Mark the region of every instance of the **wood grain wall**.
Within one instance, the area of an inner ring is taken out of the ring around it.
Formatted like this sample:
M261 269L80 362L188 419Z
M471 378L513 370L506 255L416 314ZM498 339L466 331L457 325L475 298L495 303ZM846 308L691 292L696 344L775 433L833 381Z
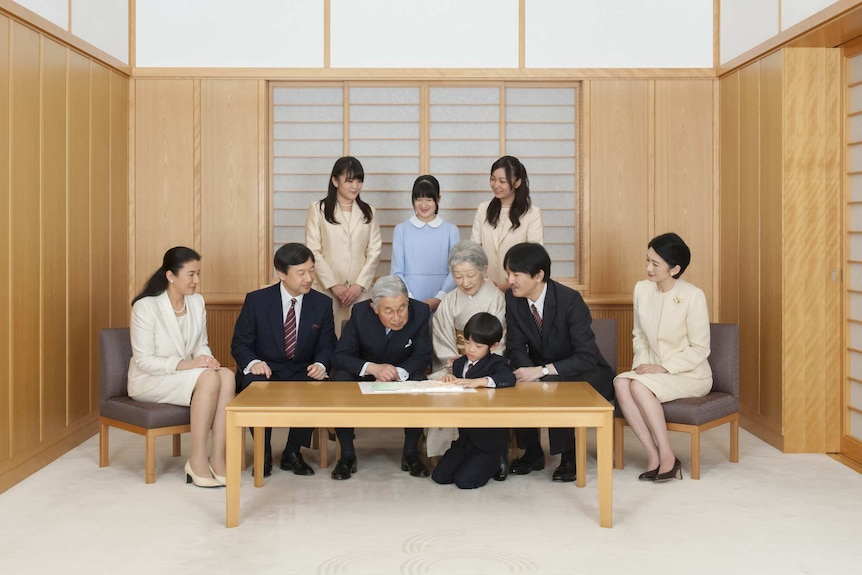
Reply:
M98 404L98 331L103 327L128 324L128 151L128 79L13 19L0 14L0 199L4 249L0 258L0 306L7 311L0 314L0 450L0 492L96 432Z
M269 281L271 265L267 247L269 196L266 166L268 136L266 86L264 78L234 79L191 78L185 79L133 78L134 112L134 262L133 285L138 289L157 266L164 251L180 243L197 249L204 257L201 290L215 315L210 321L210 339L221 362L227 362L233 320L245 294ZM605 318L603 305L612 300L611 312L628 317L619 323L620 366L631 367L631 293L635 282L643 278L646 244L654 234L677 230L693 248L693 263L685 277L703 288L714 309L714 231L715 169L714 163L715 79L641 80L618 79L584 81L591 107L585 114L584 156L588 211L585 215L587 262L585 294L598 315Z
M833 280L833 272L840 269L842 123L840 53L838 49L788 48L765 57L721 79L721 179L719 208L721 253L719 263L721 297L719 320L740 324L741 362L741 400L744 425L784 451L814 452L837 451L840 434L841 326L840 283Z

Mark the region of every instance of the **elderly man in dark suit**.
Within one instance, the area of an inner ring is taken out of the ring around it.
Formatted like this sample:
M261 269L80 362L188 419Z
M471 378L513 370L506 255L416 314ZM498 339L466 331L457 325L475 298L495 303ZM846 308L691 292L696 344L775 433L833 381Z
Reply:
M614 371L599 352L591 326L591 314L579 292L551 280L551 259L542 245L535 243L521 243L510 248L503 261L510 287L505 294L507 327L506 352L518 381L587 381L608 400L612 400ZM561 453L561 461L551 477L555 481L570 482L576 479L574 444L574 429L558 429L549 429L551 455ZM537 429L516 429L516 437L520 448L525 450L523 455L511 463L511 474L522 475L544 468L545 463Z
M371 301L359 302L353 306L350 319L345 326L333 356L333 381L391 381L424 380L426 370L430 368L433 353L429 323L431 309L425 303L409 298L407 287L399 277L389 275L379 278L371 290ZM357 469L352 428L335 428L341 448L341 456L331 474L333 479L348 480ZM426 477L430 474L418 455L418 443L422 432L422 428L407 428L405 434L401 463L402 471L409 471L411 476Z
M336 342L331 298L310 288L314 279L314 257L310 249L298 242L282 245L275 253L274 264L280 282L247 295L236 324L230 350L237 363L237 390L241 391L253 381L300 381L323 380L326 376ZM314 471L303 459L300 448L310 446L313 429L309 428L292 428L281 458L280 467L297 475L313 475ZM270 475L272 467L271 428L266 428L264 476Z

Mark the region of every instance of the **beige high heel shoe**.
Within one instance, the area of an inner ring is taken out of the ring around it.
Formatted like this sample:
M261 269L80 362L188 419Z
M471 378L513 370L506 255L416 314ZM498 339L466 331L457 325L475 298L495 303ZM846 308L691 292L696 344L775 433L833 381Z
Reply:
M212 477L200 477L194 474L189 461L187 461L184 468L186 475L186 483L193 483L197 486L207 488L218 487L224 485L220 483Z
M226 478L227 477L216 474L216 473L210 463L208 462L209 469L213 477L220 485L225 486L226 486Z

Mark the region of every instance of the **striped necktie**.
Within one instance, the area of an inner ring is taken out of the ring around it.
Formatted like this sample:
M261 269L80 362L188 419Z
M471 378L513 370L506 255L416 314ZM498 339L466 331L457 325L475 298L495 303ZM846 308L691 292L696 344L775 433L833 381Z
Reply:
M297 301L296 298L292 298L290 307L287 314L284 326L284 338L285 352L287 359L293 359L295 353L297 336L296 329L296 322L295 305Z
M539 332L542 333L543 323L542 319L535 305L536 304L531 304L531 308L533 316Z

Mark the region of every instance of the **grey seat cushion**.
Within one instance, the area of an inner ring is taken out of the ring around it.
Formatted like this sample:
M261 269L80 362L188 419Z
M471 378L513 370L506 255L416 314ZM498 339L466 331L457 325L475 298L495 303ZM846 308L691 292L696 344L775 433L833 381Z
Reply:
M189 424L190 420L190 408L169 404L142 402L136 401L127 396L122 396L109 399L102 404L100 410L101 416L122 421L134 425L148 429Z
M738 399L727 393L714 391L703 397L678 399L662 404L667 422L691 425L700 425L726 416L739 411L739 404Z

